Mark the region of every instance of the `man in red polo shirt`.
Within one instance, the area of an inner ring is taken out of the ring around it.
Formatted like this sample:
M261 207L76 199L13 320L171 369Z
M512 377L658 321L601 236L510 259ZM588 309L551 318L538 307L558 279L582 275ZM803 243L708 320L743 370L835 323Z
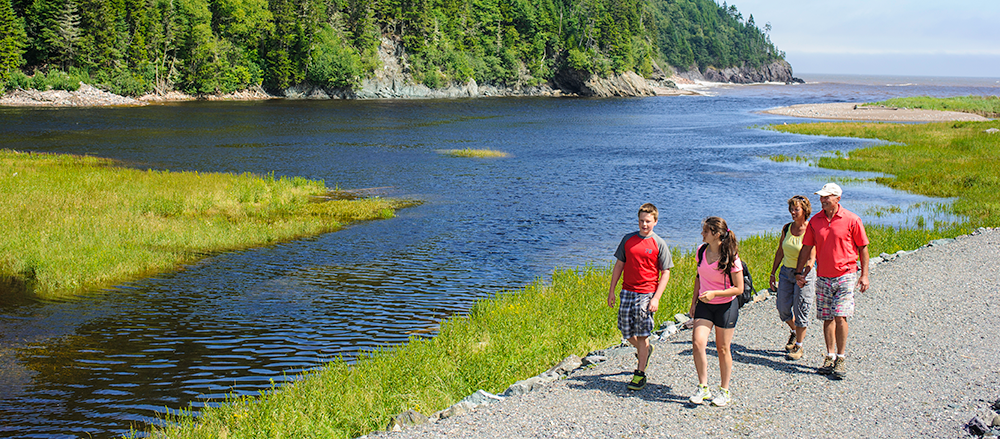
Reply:
M839 205L843 190L835 183L828 183L815 193L819 195L823 209L811 218L802 240L802 247L795 274L799 286L805 285L805 276L813 268L806 265L811 251L815 246L817 271L816 292L817 318L823 321L823 331L828 353L818 372L841 380L846 374L845 356L848 331L847 318L853 315L855 285L860 293L869 288L869 266L868 239L861 218Z

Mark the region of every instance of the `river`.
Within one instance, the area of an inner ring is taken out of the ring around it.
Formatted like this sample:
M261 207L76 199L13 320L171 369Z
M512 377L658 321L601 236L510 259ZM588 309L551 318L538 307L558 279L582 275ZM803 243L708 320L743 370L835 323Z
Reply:
M811 194L829 179L844 183L844 204L871 224L910 224L919 215L929 222L954 220L932 206L949 202L898 192L865 181L873 175L825 170L795 162L774 163L765 157L778 154L813 157L872 144L870 140L798 136L765 130L759 126L801 121L757 113L763 109L801 103L881 100L893 96L999 94L997 79L815 76L800 85L721 86L702 89L705 95L622 99L510 98L464 100L196 102L130 108L0 109L0 149L107 156L138 168L209 172L249 172L322 179L329 187L367 188L376 195L424 200L422 205L400 211L394 219L361 223L330 234L245 251L217 254L178 271L59 301L45 301L8 291L0 292L0 437L114 437L154 421L165 411L216 403L228 394L253 394L340 356L349 361L361 350L400 343L415 333L431 336L438 320L467 310L476 299L547 277L554 268L608 264L620 236L634 229L638 205L652 201L661 211L656 231L672 246L690 250L699 241L700 221L711 214L724 217L738 236L776 231L787 219L785 200L795 194ZM442 149L485 148L509 152L508 159L450 158Z

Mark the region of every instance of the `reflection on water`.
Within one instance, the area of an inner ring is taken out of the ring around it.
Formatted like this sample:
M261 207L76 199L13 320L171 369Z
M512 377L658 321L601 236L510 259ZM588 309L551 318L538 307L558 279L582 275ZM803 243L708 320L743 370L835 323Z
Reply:
M760 158L775 154L811 156L867 145L871 141L788 135L749 127L792 119L756 114L757 110L807 101L826 101L829 91L807 86L761 86L720 90L717 96L634 99L494 99L439 101L189 103L139 108L41 110L0 109L0 147L23 150L100 155L143 168L224 172L250 172L321 179L330 187L363 188L378 195L422 199L425 204L401 211L395 219L358 224L332 234L245 251L215 255L176 272L63 301L42 302L0 291L0 436L111 437L154 419L167 408L199 407L233 394L251 395L337 357L350 361L361 350L431 334L439 319L466 311L475 299L546 276L554 268L608 263L620 236L634 228L635 210L646 201L656 203L662 215L656 231L671 245L691 249L699 239L699 221L709 215L723 215L739 235L774 231L786 221L785 200L793 194L810 194L829 179L864 179L872 176L824 170L798 163L776 163ZM900 224L913 218L904 208L931 200L864 183L847 182L844 203L871 223ZM435 152L455 146L509 152L506 159L454 158ZM930 207L938 221L952 219Z

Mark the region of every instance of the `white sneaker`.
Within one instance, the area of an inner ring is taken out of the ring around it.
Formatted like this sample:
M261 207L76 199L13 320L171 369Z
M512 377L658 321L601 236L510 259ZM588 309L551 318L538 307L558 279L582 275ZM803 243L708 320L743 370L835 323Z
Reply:
M726 389L719 387L719 395L711 401L712 405L721 407L728 405L731 401L730 391Z
M690 397L689 401L694 404L704 404L706 400L712 397L707 385L699 385L695 394Z

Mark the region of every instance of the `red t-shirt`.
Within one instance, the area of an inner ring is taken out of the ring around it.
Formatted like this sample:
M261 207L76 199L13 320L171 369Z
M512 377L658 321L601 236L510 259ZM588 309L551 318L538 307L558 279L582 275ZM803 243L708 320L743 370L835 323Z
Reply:
M858 270L857 261L859 257L858 248L868 245L869 241L860 217L838 205L838 210L832 219L828 219L823 209L812 217L803 237L802 245L816 246L817 275L823 277L838 277Z
M645 237L636 232L624 236L615 253L615 257L625 263L622 278L623 284L622 288L636 293L645 294L655 293L661 271L666 271L673 267L671 254L663 239L653 232Z

